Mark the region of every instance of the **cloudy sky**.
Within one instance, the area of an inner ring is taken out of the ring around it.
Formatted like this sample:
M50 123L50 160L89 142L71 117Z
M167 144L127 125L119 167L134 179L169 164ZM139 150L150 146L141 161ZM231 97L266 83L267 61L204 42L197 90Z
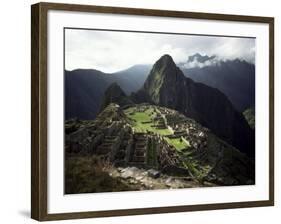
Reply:
M176 63L183 63L187 61L189 56L199 52L202 55L216 55L216 58L225 60L239 58L254 63L255 59L255 39L246 38L221 37L186 35L160 34L142 33L91 30L65 29L65 65L67 70L73 70L79 68L95 69L110 73L125 69L136 64L152 64L164 54L170 54Z

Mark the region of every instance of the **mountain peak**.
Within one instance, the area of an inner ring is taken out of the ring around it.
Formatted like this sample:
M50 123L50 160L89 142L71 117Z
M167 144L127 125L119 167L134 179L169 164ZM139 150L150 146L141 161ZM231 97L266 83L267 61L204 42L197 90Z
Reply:
M174 62L174 61L171 55L167 54L165 54L161 56L156 63L159 62Z
M159 60L173 60L171 56L169 54L165 54L161 56Z
M180 70L176 65L173 59L170 55L165 54L157 61L155 63L146 80L144 84L143 90L151 96L151 100L155 103L159 103L161 94L160 94L162 90L171 90L171 93L176 90L177 86L183 81L184 77L183 73Z
M162 79L165 77L170 77L170 79L174 79L177 77L174 77L180 75L181 72L175 63L173 59L170 55L166 54L160 57L155 63L151 71L149 76L155 77L153 76L159 76L158 78Z
M149 86L153 83L153 88L157 88L162 86L161 85L165 83L163 82L176 83L176 81L181 79L181 76L184 77L183 73L181 72L173 60L173 59L170 55L166 54L162 56L161 57L161 58L156 61L152 69L149 74L147 79L144 85L145 88Z
M115 82L113 82L106 90L105 92L108 93L113 93L119 95L125 96L125 94L119 85Z
M115 82L114 82L107 88L104 94L104 95L100 109L101 112L105 107L111 103L114 103L119 105L122 106L132 103L130 99L126 95L119 85Z
M172 57L168 54L166 54L162 56L161 55L160 59L158 59L154 65L154 66L158 68L162 68L167 66L171 67L170 66L174 67L176 66L175 62L174 62Z

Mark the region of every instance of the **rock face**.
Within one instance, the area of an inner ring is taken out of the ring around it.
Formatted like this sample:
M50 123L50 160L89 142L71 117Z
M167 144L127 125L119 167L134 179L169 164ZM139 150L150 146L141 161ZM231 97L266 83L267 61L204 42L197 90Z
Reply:
M146 80L142 89L132 96L135 101L139 102L147 102L177 110L187 116L194 119L206 127L211 129L216 135L250 156L254 156L255 147L254 142L254 133L249 126L243 115L234 109L233 105L223 93L216 89L200 83L195 82L189 78L186 78L180 69L175 64L171 56L167 55L164 55L155 63Z
M252 129L255 129L255 108L249 108L243 112L243 114L248 123Z
M117 83L112 83L106 90L104 94L100 110L102 111L104 109L111 103L116 103L120 106L129 105L133 103L130 99L130 98L126 96L126 95Z

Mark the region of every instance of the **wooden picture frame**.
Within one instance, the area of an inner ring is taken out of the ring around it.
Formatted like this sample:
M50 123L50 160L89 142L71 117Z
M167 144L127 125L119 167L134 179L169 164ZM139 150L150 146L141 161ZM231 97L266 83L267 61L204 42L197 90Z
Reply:
M274 18L270 17L246 16L188 12L178 11L171 11L129 8L82 5L47 3L39 3L32 6L31 17L31 38L32 42L31 49L31 57L32 61L31 68L31 85L32 89L31 94L32 130L31 161L31 187L31 217L39 221L88 218L148 214L195 211L235 208L270 206L274 206ZM95 211L72 212L58 213L48 213L48 133L48 120L47 116L48 110L48 101L47 97L48 87L47 63L48 59L47 51L48 47L48 21L47 17L50 10L59 11L90 13L102 13L106 14L146 16L172 18L179 18L198 19L216 21L242 22L265 24L269 24L269 109L269 165L268 200L246 201L241 202L219 203L190 205L155 207L137 208Z

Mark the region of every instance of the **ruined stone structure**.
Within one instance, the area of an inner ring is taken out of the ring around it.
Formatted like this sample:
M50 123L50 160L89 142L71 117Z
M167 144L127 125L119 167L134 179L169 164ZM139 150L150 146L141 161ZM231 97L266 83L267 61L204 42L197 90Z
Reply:
M207 180L212 179L214 183L219 181L223 184L233 183L236 179L240 183L245 183L244 179L248 178L253 175L248 171L243 179L240 173L235 173L237 169L227 166L229 159L221 159L223 154L223 156L231 159L235 158L243 169L253 165L247 160L245 156L222 141L214 137L210 131L191 119L185 117L173 110L152 105L142 105L134 106L134 111L129 113L144 112L149 108L151 112L151 121L146 122L154 124L153 128L165 129L170 128L171 134L160 135L158 131L146 130L145 133L136 133L133 124L134 120L128 117L118 105L114 104L110 104L94 121L88 121L70 120L66 122L65 129L65 149L66 157L95 155L108 161L116 167L128 167L143 168L147 170L157 170L165 174L173 176L178 175L194 178L194 169L203 174ZM180 138L187 146L183 149L178 149L166 139ZM244 160L249 162L250 166L245 162L239 162ZM232 170L227 173L225 167ZM215 174L216 178L212 178ZM189 166L190 162L193 165Z

